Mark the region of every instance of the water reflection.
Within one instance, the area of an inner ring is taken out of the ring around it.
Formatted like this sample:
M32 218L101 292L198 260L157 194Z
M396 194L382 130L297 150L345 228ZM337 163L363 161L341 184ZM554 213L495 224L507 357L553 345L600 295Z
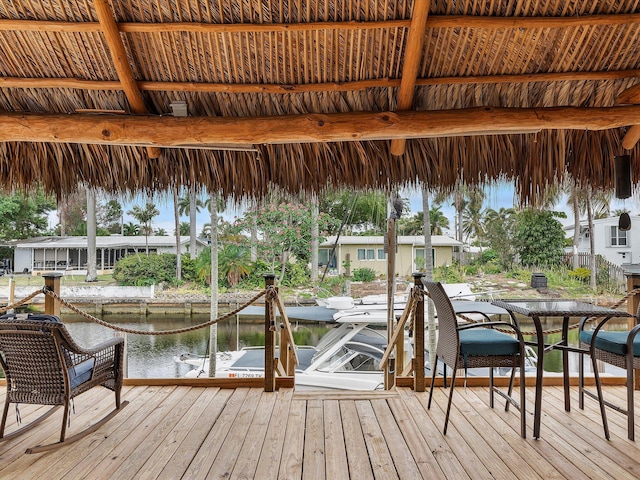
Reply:
M127 334L128 366L128 378L182 378L190 368L186 365L174 362L174 356L187 352L198 355L205 355L208 351L209 327L173 335L151 335ZM156 315L144 316L126 315L104 315L103 320L119 327L148 331L161 331L177 329L200 324L209 321L208 315L181 316L171 315ZM237 322L236 317L218 322L217 343L219 351L232 350L246 346L264 345L264 327L260 320ZM73 338L82 346L88 347L114 337L114 330L97 324L79 316L65 313L62 318ZM293 322L293 335L297 345L316 345L320 338L329 329L325 324L305 323L304 325Z
M133 378L176 378L183 377L191 367L174 362L174 356L184 353L204 355L208 352L209 327L175 335L163 335L155 336L127 334L128 362L128 377ZM233 317L218 323L217 343L219 351L232 350L246 346L264 345L264 327L259 319L238 321ZM119 326L133 329L149 331L160 331L176 329L200 324L209 320L208 315L183 316L169 315L130 316L114 315L104 315L104 320ZM91 346L113 337L114 331L78 316L65 313L62 318L75 340L82 346ZM293 326L296 345L316 345L321 337L330 328L326 324L310 323L294 323ZM550 372L562 372L562 356L560 350L546 352L544 360L544 370ZM578 355L571 353L569 357L569 369L575 375L578 370ZM552 330L560 328L561 324L555 319L543 322L543 330ZM578 347L578 328L569 330L569 344ZM532 320L528 318L519 319L523 331L534 331ZM545 343L554 343L560 341L561 333L553 333L545 336ZM611 320L611 329L626 329L626 319L615 322ZM607 364L604 371L620 375L621 371ZM585 365L590 370L590 363L587 358ZM572 324L580 320L572 318ZM532 336L524 340L533 340Z

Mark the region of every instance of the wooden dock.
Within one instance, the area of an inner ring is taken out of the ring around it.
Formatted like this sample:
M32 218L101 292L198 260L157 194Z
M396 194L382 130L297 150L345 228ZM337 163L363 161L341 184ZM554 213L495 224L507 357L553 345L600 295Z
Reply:
M123 399L131 403L103 428L74 444L46 453L26 455L25 448L57 440L62 413L58 412L23 437L0 443L0 479L9 479L205 479L410 479L554 479L640 479L640 443L627 441L625 418L614 412L610 413L612 441L605 441L596 402L587 398L585 411L577 409L577 390L572 386L573 411L564 412L561 386L545 386L541 439L531 439L533 389L528 389L528 439L520 438L518 411L505 412L500 401L495 410L489 409L487 387L457 388L447 437L441 434L446 397L439 387L431 411L426 409L428 393L415 393L406 387L387 392L307 392L284 389L269 394L258 388L227 388L175 386L124 386ZM98 387L77 398L69 432L78 431L113 407L113 393ZM38 414L39 407L20 405L23 423ZM626 391L621 386L606 387L606 393L623 399ZM15 429L15 409L11 406L8 431Z

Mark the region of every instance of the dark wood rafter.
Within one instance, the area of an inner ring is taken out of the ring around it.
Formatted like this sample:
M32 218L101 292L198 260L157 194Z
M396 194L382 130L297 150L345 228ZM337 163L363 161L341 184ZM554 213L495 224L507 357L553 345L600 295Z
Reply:
M0 114L0 141L19 142L23 141L171 147L204 147L221 143L228 145L305 143L385 140L403 138L426 138L525 133L534 133L543 130L604 130L622 127L629 124L640 124L640 106L597 107L575 107L531 108L476 108L434 111L404 111L400 112L313 114L237 118L221 117L198 117L178 118L170 116L158 117L147 116Z
M133 111L137 114L149 114L141 92L139 89L128 59L126 50L112 12L107 0L94 0L94 6L101 30L104 34L116 70L123 89ZM150 158L158 158L161 153L160 149L153 147L147 147L147 153Z
M423 52L425 33L431 0L415 1L413 5L412 19L404 55L400 86L397 95L397 102L396 109L399 111L409 110L412 106L417 77ZM392 155L399 156L404 154L406 141L403 139L394 139L391 144L390 151Z

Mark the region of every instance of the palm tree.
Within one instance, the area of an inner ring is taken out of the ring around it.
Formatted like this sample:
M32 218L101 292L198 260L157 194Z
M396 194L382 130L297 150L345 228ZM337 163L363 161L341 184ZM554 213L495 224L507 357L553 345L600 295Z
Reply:
M155 235L162 236L166 236L167 234L166 230L163 228L157 228L154 233Z
M160 214L160 213L153 203L147 202L144 209L137 205L133 206L132 210L128 211L127 213L133 216L138 221L145 236L145 240L146 254L148 255L149 251L148 246L148 237L152 232L153 234L152 223L153 218Z
M448 229L450 225L449 219L445 216L441 209L441 205L435 204L429 211L430 230L432 235L443 235L443 229Z
M462 219L463 231L466 236L464 240L468 242L469 238L473 237L480 242L483 240L484 236L483 210L484 196L484 192L480 189L475 187L469 190L469 198L464 207Z
M139 225L132 222L127 222L129 223L123 224L122 229L124 236L136 236L140 235L140 227Z
M195 190L191 189L187 197L183 197L178 200L179 210L180 215L188 215L190 219L189 222L190 228L189 232L190 238L190 255L191 259L196 259L196 238L197 234L196 229L197 228L196 221L196 215L204 205L202 201L198 199Z
M248 276L251 270L250 253L247 249L237 245L231 244L225 246L220 250L218 259L219 265L219 273L226 278L231 287L235 287L243 277Z
M179 282L181 279L181 271L182 267L181 262L181 247L180 234L181 236L180 227L179 215L178 198L178 187L176 186L173 190L174 221L175 230L174 231L176 246L176 278Z

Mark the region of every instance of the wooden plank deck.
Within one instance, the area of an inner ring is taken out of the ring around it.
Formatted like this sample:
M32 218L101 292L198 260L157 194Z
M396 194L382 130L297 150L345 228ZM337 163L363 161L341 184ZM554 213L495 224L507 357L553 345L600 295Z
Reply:
M409 479L555 479L640 479L640 444L626 439L626 420L621 414L609 412L612 441L605 441L596 402L587 398L585 411L577 409L577 390L572 386L573 411L564 412L562 387L545 386L541 440L531 438L533 389L528 389L528 439L520 439L518 411L505 412L499 400L494 411L488 407L488 387L457 388L447 437L441 434L447 397L438 387L431 410L426 409L428 393L418 394L404 387L390 392L301 392L284 389L268 394L257 388L222 389L209 387L166 386L124 386L123 398L131 403L101 429L78 442L52 452L26 455L25 448L54 441L59 433L62 413L58 411L34 430L18 438L0 444L0 479L220 479ZM77 398L69 434L80 430L113 407L113 393L104 389L95 389ZM25 423L43 409L21 404L20 412ZM609 386L605 393L622 401L625 394L623 387ZM11 406L8 431L15 428L15 410Z

